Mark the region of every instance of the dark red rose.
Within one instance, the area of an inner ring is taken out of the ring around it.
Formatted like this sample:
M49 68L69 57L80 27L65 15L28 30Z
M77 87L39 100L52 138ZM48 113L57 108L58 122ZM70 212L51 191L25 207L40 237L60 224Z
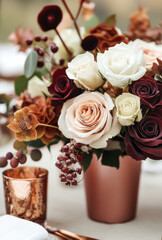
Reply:
M143 160L147 158L148 157L155 160L161 160L162 158L162 107L160 106L153 111L149 111L149 112L146 117L144 117L138 124L137 122L133 125L129 127L128 126L128 131L125 136L126 151L128 155L132 157L137 160Z
M49 92L51 93L53 102L59 102L59 104L64 102L67 100L79 95L83 91L79 88L77 88L73 80L69 79L66 74L66 69L65 67L63 68L58 68L54 70L53 75L53 80L52 84L48 87Z
M38 22L40 26L43 31L47 31L49 30L56 29L56 28L61 21L62 19L62 12L59 6L55 5L47 5L49 6L45 6L41 11L38 16Z
M135 95L139 96L141 100L141 104L143 104L147 105L151 108L153 108L159 105L162 105L162 83L158 82L151 77L145 76L138 80L133 82L129 89L129 91Z

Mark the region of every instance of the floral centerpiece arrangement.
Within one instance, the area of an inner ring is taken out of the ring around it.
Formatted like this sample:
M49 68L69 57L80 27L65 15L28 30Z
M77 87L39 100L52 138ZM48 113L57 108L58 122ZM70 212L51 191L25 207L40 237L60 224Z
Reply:
M55 32L54 37L42 36L34 36L32 32L28 30L23 34L21 29L9 36L15 43L19 42L23 50L29 49L29 54L26 60L24 70L24 75L15 80L15 91L18 97L14 109L14 113L9 119L9 127L15 134L16 140L13 147L18 151L14 154L9 151L5 157L0 158L1 167L6 166L9 159L12 168L25 163L27 150L31 155L32 159L39 160L41 156L40 148L46 145L48 148L62 140L64 144L60 151L56 165L61 170L60 179L67 185L77 185L77 177L82 171L87 169L95 152L99 160L102 154L102 164L119 168L119 156L129 155L136 160L144 160L148 157L155 160L162 160L162 41L162 30L160 26L154 28L150 27L150 22L145 10L140 7L131 17L130 25L127 34L123 34L116 26L115 14L109 17L102 23L94 12L95 4L87 0L78 0L78 10L75 16L71 11L66 0L61 0L67 12L64 16L60 7L56 5L45 6L38 15L38 23L44 32L51 30ZM86 21L85 27L78 27L77 20L81 10ZM74 28L68 28L72 22ZM27 34L28 38L24 39ZM79 168L76 163L80 164Z

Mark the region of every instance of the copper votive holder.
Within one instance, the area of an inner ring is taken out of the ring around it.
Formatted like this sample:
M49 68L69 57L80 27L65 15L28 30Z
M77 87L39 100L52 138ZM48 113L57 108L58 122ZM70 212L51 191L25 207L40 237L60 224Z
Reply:
M3 175L4 190L5 198L6 211L8 215L9 214L44 225L46 219L47 199L48 172L46 169L35 167L30 167L20 167L13 169L4 170Z

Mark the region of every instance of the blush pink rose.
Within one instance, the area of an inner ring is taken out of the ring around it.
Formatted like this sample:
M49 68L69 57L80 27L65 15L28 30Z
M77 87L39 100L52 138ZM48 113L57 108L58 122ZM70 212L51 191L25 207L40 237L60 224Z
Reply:
M153 63L157 63L157 59L158 57L161 61L162 59L162 45L157 45L153 42L146 42L142 40L138 39L134 40L136 41L131 42L130 41L128 45L141 48L143 50L144 56L146 63L146 67L147 69L151 69L153 64Z
M107 145L107 140L117 135L121 131L121 126L117 120L116 114L114 110L114 106L113 102L111 98L107 93L103 94L96 92L89 92L87 91L82 94L76 97L65 102L62 109L61 114L58 121L58 125L60 130L66 138L73 139L81 143L86 144L94 148L105 148Z

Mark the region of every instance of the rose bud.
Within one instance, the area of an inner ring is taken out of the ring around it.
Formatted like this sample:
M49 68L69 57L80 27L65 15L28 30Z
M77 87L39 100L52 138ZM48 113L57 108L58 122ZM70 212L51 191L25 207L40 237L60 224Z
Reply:
M85 37L82 41L81 45L84 50L86 51L90 51L94 50L97 46L98 45L98 41L97 37L93 36L94 35L90 35L86 37Z
M41 11L38 16L38 19L37 19L40 26L43 31L47 31L52 29L56 29L56 28L61 21L62 19L62 12L59 6L55 5L47 5L49 6L45 6Z

